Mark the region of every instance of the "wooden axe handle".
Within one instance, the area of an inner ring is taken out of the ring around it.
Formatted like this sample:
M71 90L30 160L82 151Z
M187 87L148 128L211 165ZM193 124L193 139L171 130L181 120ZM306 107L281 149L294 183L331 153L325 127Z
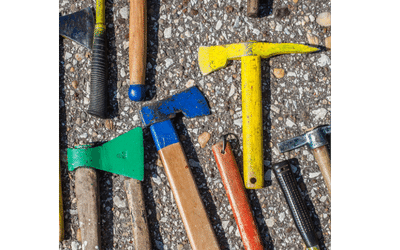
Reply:
M313 149L313 153L322 174L325 182L328 189L329 195L331 195L331 163L329 154L327 148L326 144L325 146L320 147Z
M171 188L188 237L193 250L209 250L220 249L212 227L207 215L206 211L189 165L180 142L176 142L161 149L158 152L162 160L166 173Z
M75 176L75 189L77 200L77 207L78 213L79 225L81 232L83 249L88 250L101 250L100 229L100 206L98 184L97 178L97 174L95 169L87 168L77 168Z
M151 250L151 244L148 227L147 221L147 217L141 183L139 180L129 178L124 180L124 186L127 196L128 204L131 216L132 226L132 230L134 238L135 249L147 250Z
M247 16L252 17L256 17L258 16L259 4L259 0L247 0Z
M219 142L211 147L224 185L228 197L244 246L246 250L264 250L262 243L252 212L246 193L240 173L229 142L227 142L224 155L222 152L223 146L223 142Z
M130 0L130 10L129 33L129 63L130 81L130 85L142 85L138 88L144 88L145 80L146 65L147 43L147 13L146 0ZM139 100L143 100L144 96L136 96L140 93L135 93L134 96L128 96L133 100L137 101ZM130 93L131 95L131 88Z

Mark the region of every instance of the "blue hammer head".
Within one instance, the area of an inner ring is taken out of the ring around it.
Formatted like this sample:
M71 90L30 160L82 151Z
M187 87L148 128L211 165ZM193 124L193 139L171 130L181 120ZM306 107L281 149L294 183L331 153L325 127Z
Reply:
M189 118L193 118L198 116L209 115L210 111L207 102L205 98L198 88L194 86L161 101L155 102L148 105L142 107L141 111L142 121L145 126L149 126L154 124L168 120L175 117L176 113L182 112L185 116Z

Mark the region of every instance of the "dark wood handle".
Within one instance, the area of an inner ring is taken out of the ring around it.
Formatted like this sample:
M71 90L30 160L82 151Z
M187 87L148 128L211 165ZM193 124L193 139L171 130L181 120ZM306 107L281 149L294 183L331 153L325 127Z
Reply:
M151 250L151 243L150 238L147 221L147 217L141 183L141 181L130 178L124 181L124 186L127 196L128 204L131 216L132 225L132 229L134 238L135 249L147 250Z
M223 142L219 142L211 147L224 185L227 195L229 201L245 248L247 250L264 250L262 243L252 212L241 176L229 142L228 141L223 155L222 151L223 147Z
M98 187L97 174L95 169L87 168L77 168L75 176L75 189L77 200L77 208L78 212L79 226L81 231L82 241L83 249L88 250L101 250L100 229L100 219L99 192Z
M180 141L160 149L158 152L163 163L163 165L179 211L188 237L193 250L211 250L220 249L215 235L207 214L199 192L182 147Z
M327 146L324 146L313 149L313 153L316 160L319 166L321 172L323 176L325 182L328 189L329 195L331 195L331 163L329 154L327 148Z
M247 0L247 15L250 17L256 17L258 16L259 4L259 0Z

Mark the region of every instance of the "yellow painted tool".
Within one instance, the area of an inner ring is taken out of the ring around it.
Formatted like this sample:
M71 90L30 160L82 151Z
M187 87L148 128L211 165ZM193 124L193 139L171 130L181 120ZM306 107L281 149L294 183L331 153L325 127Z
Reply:
M242 111L243 133L243 167L245 187L249 189L260 189L264 186L263 145L262 114L261 79L261 58L268 58L276 55L296 53L306 53L315 52L319 50L318 48L300 44L286 43L268 43L262 42L250 41L248 42L206 47L200 46L198 57L200 69L203 75L207 75L214 71L224 68L227 64L228 60L241 60L242 73Z

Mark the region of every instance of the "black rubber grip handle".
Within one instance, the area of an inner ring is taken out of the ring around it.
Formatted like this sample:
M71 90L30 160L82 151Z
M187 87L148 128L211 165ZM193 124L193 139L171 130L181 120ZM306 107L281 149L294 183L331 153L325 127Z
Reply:
M297 183L294 175L292 172L288 161L282 161L284 162L277 163L272 166L272 168L277 178L285 197L290 209L295 222L296 226L302 237L307 247L313 249L319 249L318 242L311 219L304 200L302 198L297 186Z
M89 108L88 113L97 117L103 118L107 117L107 66L106 41L106 32L94 35L93 50L92 63L91 76L90 97Z

